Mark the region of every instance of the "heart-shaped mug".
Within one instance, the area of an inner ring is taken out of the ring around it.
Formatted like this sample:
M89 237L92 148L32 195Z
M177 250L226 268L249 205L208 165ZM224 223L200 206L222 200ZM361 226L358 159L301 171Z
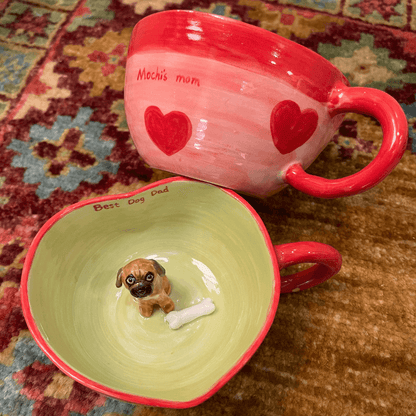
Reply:
M142 19L133 30L127 58L125 84L125 106L128 125L137 150L147 163L153 167L205 181L253 195L266 196L273 194L289 184L300 190L315 196L330 198L355 194L373 187L386 177L401 159L407 144L408 124L402 109L394 98L379 90L367 88L351 88L343 74L332 64L311 50L266 30L222 16L192 11L173 10L153 14ZM304 171L314 160L331 139L339 126L346 112L355 112L374 116L381 124L383 131L383 144L373 161L358 173L341 179L329 180L308 174Z
M266 335L273 321L281 293L298 291L321 283L338 272L341 266L341 256L333 247L315 242L297 242L274 246L260 217L246 201L234 192L209 184L178 177L152 184L132 193L101 197L76 203L53 216L40 230L29 249L23 269L21 291L23 312L32 335L43 351L64 373L93 390L126 401L148 405L181 408L195 406L210 397L238 372L254 353ZM215 313L198 319L175 331L164 322L165 315L160 308L149 318L143 318L128 291L116 285L118 270L137 258L155 259L164 269L172 287L170 297L179 311L210 297L216 307ZM302 262L317 264L308 269L286 277L280 277L280 269Z

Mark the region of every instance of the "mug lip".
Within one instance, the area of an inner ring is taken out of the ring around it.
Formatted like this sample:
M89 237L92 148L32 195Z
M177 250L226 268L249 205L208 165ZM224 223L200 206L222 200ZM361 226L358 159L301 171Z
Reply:
M259 347L269 330L274 320L280 296L280 273L275 249L264 223L252 206L234 191L211 184L204 184L218 188L242 204L254 218L264 238L272 263L274 275L273 293L266 319L260 331L254 341L239 359L236 364L203 394L188 401L180 401L152 398L124 392L111 388L90 379L77 371L64 362L53 350L40 332L31 311L28 292L29 278L32 263L40 242L52 226L65 216L80 208L90 205L117 199L128 199L153 188L176 182L186 182L205 183L194 179L178 176L157 181L131 192L119 194L96 197L75 203L54 214L40 229L30 245L23 267L21 283L21 301L23 314L29 330L38 345L46 355L62 372L81 384L97 392L123 401L151 406L171 408L187 408L197 406L212 396L243 368Z
M247 70L257 73L276 77L285 81L297 89L320 102L328 102L332 89L350 87L349 81L337 67L318 53L298 43L269 30L225 16L193 10L182 10L174 9L150 14L140 20L135 26L132 33L128 50L128 60L137 53L158 52L173 52L214 59L235 66L239 66L244 62Z

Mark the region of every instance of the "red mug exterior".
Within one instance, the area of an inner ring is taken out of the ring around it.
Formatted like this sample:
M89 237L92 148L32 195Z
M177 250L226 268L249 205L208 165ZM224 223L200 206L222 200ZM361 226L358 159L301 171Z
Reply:
M366 88L351 88L343 74L329 62L311 50L263 29L225 17L199 12L174 10L153 14L141 20L134 28L128 52L125 85L125 106L128 125L138 152L148 164L154 167L201 180L253 195L264 197L279 191L289 184L305 193L325 198L332 198L360 193L376 185L388 175L401 159L407 145L408 123L400 105L390 95L378 90ZM374 160L360 172L347 178L329 180L310 175L304 171L314 160L331 139L342 121L344 113L351 111L373 116L381 123L384 136L382 146Z
M235 365L204 394L189 401L176 401L151 398L127 393L107 386L91 379L66 363L50 346L47 338L43 336L39 328L41 324L36 321L31 309L29 292L32 265L35 261L39 245L48 232L57 222L66 220L70 214L79 209L88 206L92 208L99 207L122 206L133 200L140 200L141 196L161 190L177 182L198 182L191 179L176 177L156 182L131 193L99 197L79 202L68 207L56 214L46 222L35 237L29 249L23 269L21 287L21 298L23 311L29 330L40 347L51 360L66 374L75 380L97 392L125 401L147 405L174 408L186 408L198 405L210 397L230 380L249 360L260 345L273 322L279 302L280 293L295 292L317 285L333 276L340 270L342 261L340 253L334 248L325 244L314 242L301 242L278 245L273 245L266 228L258 214L246 201L233 191L222 188L218 188L243 205L255 220L265 241L270 258L273 272L271 276L273 291L266 320L262 324L257 336L250 346ZM282 278L279 271L286 267L301 263L315 263L317 264L305 270ZM118 212L116 207L110 212Z

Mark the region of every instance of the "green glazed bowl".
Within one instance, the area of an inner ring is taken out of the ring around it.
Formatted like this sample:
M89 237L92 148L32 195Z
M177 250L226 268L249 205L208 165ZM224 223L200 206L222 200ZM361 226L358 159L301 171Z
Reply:
M195 406L208 398L226 383L252 356L264 338L275 316L280 292L280 278L276 254L263 223L253 209L234 192L184 178L174 178L158 182L133 193L93 199L75 204L58 213L43 226L31 245L24 267L22 281L22 305L29 328L40 347L63 372L95 391L126 401L148 405L181 408ZM214 313L200 318L174 331L164 321L164 313L157 309L150 318L142 318L128 291L115 285L117 270L138 257L156 259L166 270L166 274L172 285L171 297L178 311L210 297L216 306Z

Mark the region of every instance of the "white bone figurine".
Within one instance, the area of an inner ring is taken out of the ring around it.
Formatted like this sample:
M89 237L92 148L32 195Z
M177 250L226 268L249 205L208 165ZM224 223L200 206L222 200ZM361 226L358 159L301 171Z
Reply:
M177 329L185 324L190 322L202 316L210 314L215 311L215 306L210 298L204 298L200 303L190 307L184 309L179 311L172 311L167 314L164 320L168 322L170 329Z

